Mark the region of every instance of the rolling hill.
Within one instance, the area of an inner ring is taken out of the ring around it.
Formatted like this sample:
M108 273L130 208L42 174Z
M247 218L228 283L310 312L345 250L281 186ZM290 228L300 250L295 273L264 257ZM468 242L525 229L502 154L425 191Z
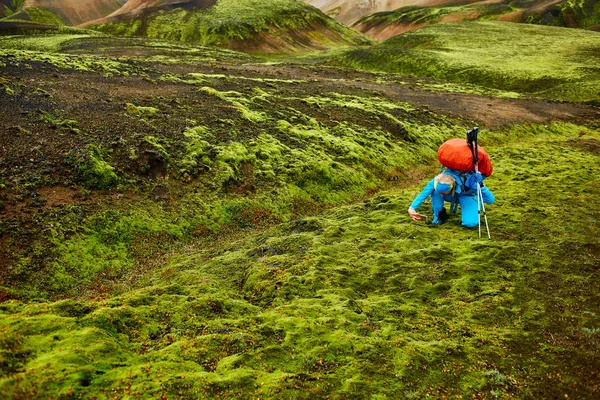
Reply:
M460 23L435 24L401 35L396 36L368 48L353 50L337 55L328 61L334 65L346 66L363 70L427 76L457 83L473 83L492 89L498 89L562 101L597 101L600 93L600 59L597 50L600 46L600 34L592 31L526 24L518 24L495 21L469 21ZM490 47L490 40L494 40L494 46Z
M292 0L245 0L241 1L225 0L218 1L212 0L132 0L124 4L119 0L108 0L81 2L71 2L64 0L28 0L16 12L3 20L0 27L5 34L26 29L35 30L49 30L54 25L75 25L111 34L165 39L195 43L201 45L213 45L253 53L286 53L307 52L341 46L356 46L370 44L370 39L330 18L314 7Z
M247 0L243 1L223 0L217 1L188 1L173 3L169 2L156 6L142 7L146 2L138 2L133 9L126 4L123 9L102 20L89 22L83 26L111 34L166 39L208 45L213 45L253 53L290 53L311 51L345 45L363 45L370 42L367 38L326 16L318 10L299 2L288 0L267 1L263 0Z
M366 16L353 24L354 28L377 40L384 40L396 35L421 28L428 25L447 22L456 22L466 20L495 20L531 24L535 24L594 30L600 30L600 2L593 0L583 0L579 2L549 0L515 1L503 0L505 1L482 1L469 3L441 4L437 3L430 5L425 4L407 6L388 12L381 12Z
M335 19L347 25L351 25L360 19L372 14L376 13L396 10L401 7L414 6L440 5L453 2L453 0L301 0L304 2L318 8Z
M21 20L47 24L62 24L71 26L75 26L85 22L105 16L122 7L126 0L23 0L3 0L4 7L8 7L11 20Z

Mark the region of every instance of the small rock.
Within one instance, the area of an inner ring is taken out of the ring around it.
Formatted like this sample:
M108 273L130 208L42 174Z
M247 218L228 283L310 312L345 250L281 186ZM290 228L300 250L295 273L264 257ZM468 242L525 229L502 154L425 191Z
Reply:
M156 185L153 189L150 195L150 196L153 200L160 201L169 202L170 200L170 192L169 188L164 185Z

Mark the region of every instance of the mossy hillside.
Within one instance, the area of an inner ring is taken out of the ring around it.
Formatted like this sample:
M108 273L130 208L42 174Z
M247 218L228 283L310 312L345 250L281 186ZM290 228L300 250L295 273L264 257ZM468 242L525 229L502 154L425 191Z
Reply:
M24 4L24 0L4 0L0 2L0 18L2 17L6 17L14 14L20 11L22 8Z
M18 58L22 57L50 63L62 69L77 68L77 64L89 65L91 59L97 62L104 60L109 64L115 65L118 61L110 57L113 52L122 51L123 47L131 50L132 55L137 50L143 53L141 57L132 56L121 58L126 59L142 59L149 62L153 61L182 64L193 64L201 62L233 62L254 61L252 57L243 53L212 47L205 47L183 43L176 43L163 40L156 40L133 38L112 37L95 31L65 27L60 27L55 31L38 34L23 34L0 37L0 45L5 55L13 54ZM33 51L38 52L25 57L25 53L12 52L11 50ZM125 63L120 63L120 67L131 72L131 68Z
M25 255L9 273L10 281L20 281L20 286L5 285L4 290L12 296L40 298L73 294L98 285L98 281L111 284L142 260L139 255L156 236L168 242L193 237L197 231L217 233L230 227L246 228L276 221L287 221L295 216L323 206L352 201L383 185L401 168L434 156L436 145L450 132L447 128L431 126L421 127L406 125L411 133L432 145L419 151L417 144L396 144L381 131L372 132L347 123L328 130L310 118L305 126L297 122L293 125L283 119L277 122L280 134L303 143L301 147L286 145L275 136L265 133L250 141L235 141L228 144L216 145L209 129L201 127L190 128L184 135L189 139L184 155L171 154L155 137L145 137L146 141L171 162L184 179L201 179L204 183L202 192L185 194L172 208L166 209L151 201L137 201L121 211L106 211L85 218L75 208L49 217L54 220L54 228L45 234L53 247L52 263L40 269L37 259L44 253ZM94 146L77 162L83 185L91 189L107 189L124 182L124 177L117 175L108 155ZM98 257L108 262L96 263Z
M572 398L594 398L599 371L597 356L600 325L597 268L598 203L597 162L600 132L572 124L521 125L497 132L482 131L480 140L494 159L495 173L485 181L498 198L487 210L493 240L478 239L476 230L463 229L456 215L440 227L410 221L405 209L422 185L380 194L363 202L286 223L263 232L225 242L201 243L146 276L138 288L104 300L70 300L32 304L5 302L2 307L2 391L11 397L88 396L247 398L307 398L331 396L341 398L420 398L427 397L544 398L556 395Z
M144 21L136 20L111 22L90 27L113 35L140 36L224 47L231 46L250 49L249 46L236 46L236 42L257 41L259 48L266 50L272 46L282 52L300 51L305 47L351 45L370 44L369 39L329 18L316 9L301 2L286 0L269 1L257 0L234 1L230 0L221 0L214 6L205 10L196 10L176 9L172 11L161 11L154 15L143 16ZM266 45L261 47L260 42Z
M56 33L40 35L18 35L7 37L0 37L0 45L3 56L16 57L22 63L38 61L64 69L73 69L128 76L133 75L147 77L151 74L150 70L141 66L139 62L156 62L179 65L196 65L200 63L256 63L264 61L243 53L214 47L205 47L185 43L137 38L113 37L89 30L60 28ZM457 92L490 95L495 97L518 98L520 93L492 89L468 83L433 82L426 80L407 83L405 77L379 73L374 81L378 83L394 82L400 85L414 84L424 90L438 92ZM183 82L201 86L214 79L230 80L249 80L260 83L273 84L285 83L296 84L311 82L308 80L268 78L226 74L206 74L194 72L182 76L164 73L154 78L158 81L168 81ZM339 49L320 55L314 54L298 58L309 63L318 63L347 50ZM128 56L120 56L124 48L129 49L132 54ZM124 60L132 60L138 62L137 68L131 63ZM118 61L111 57L115 53L120 55ZM30 52L22 53L17 50L26 50Z
M439 24L431 26L393 38L367 49L354 50L332 58L332 63L366 70L401 73L445 79L454 82L466 82L492 88L559 100L578 101L590 101L598 98L599 74L594 50L600 42L599 33L580 30L566 30L560 28L488 21Z
M597 1L589 0L565 0L557 3L540 11L533 9L524 11L522 18L522 22L547 25L575 28L592 29L597 30L600 23L600 6Z
M39 7L31 7L20 11L5 18L2 20L9 21L25 21L42 24L51 25L64 25L65 23L61 17L48 9Z
M179 100L168 101L163 97L144 101L133 99L109 105L102 123L86 120L91 108L85 106L80 112L71 106L61 107L47 90L21 84L15 88L20 98L30 96L52 112L43 112L36 120L23 122L23 140L30 138L32 130L39 130L67 145L58 162L44 164L49 168L57 168L61 172L39 175L25 173L11 176L13 192L24 191L37 199L34 204L43 205L35 191L42 186L69 185L81 188L77 198L95 197L98 191L135 192L118 197L124 201L100 203L96 208L78 205L57 210L42 210L39 217L45 221L31 247L38 250L12 254L13 260L2 285L3 296L22 298L41 298L69 296L87 289L114 285L118 277L135 269L145 260L151 243L158 237L169 243L199 236L288 220L326 207L355 200L403 178L402 170L434 158L437 145L460 129L453 121L371 91L343 90L316 94L310 87L313 81L259 78L225 74L165 74L140 63L94 57L5 49L8 68L18 69L31 64L45 68L52 66L51 74L67 70L88 74L101 74L102 79L136 80L151 85L184 85L201 106L195 109ZM73 45L69 38L56 36L31 43L59 48ZM108 129L97 131L97 125L116 124L117 137L107 137ZM25 237L32 241L31 229L14 236L15 245ZM15 222L6 221L2 229L13 230ZM130 138L122 128L128 125L134 134ZM94 259L101 256L107 263L94 263ZM75 38L76 43L90 43L82 38Z
M16 61L12 64L16 67L30 65L30 63L40 63L45 66L52 66L61 69L71 69L81 71L98 72L107 76L117 75L128 76L131 74L138 75L144 74L143 67L134 68L130 65L109 59L91 56L76 56L61 54L54 54L43 51L21 50L11 49L0 49L0 57L9 58ZM19 42L12 41L11 45Z
M432 24L441 22L446 18L453 15L463 15L463 19L467 20L476 19L492 19L515 10L507 4L500 3L490 4L482 4L474 3L472 4L464 4L426 7L410 6L397 9L393 11L376 13L365 17L356 22L354 25L361 27L361 31L365 31L377 26L385 25L385 26L397 24L408 25L413 25Z
M392 25L405 25L403 26L430 24L445 22L449 19L458 20L494 20L511 13L509 19L514 22L587 29L596 26L600 23L598 16L599 7L597 2L592 0L583 0L575 1L567 0L558 2L550 6L546 5L543 1L506 1L501 3L485 4L474 3L470 4L453 4L441 6L421 7L413 6L403 7L393 11L376 13L365 17L353 24L364 32L376 28L380 29Z

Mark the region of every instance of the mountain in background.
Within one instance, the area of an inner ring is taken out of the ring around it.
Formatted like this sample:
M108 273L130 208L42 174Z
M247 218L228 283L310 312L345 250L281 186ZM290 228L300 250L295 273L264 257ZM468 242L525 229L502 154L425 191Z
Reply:
M86 1L64 0L3 0L4 8L9 14L4 23L24 24L29 23L45 24L45 28L52 25L66 25L84 27L115 35L157 38L220 47L252 53L294 53L318 50L339 46L354 46L371 43L368 38L354 30L332 19L316 8L299 1L291 0L143 0L90 0Z
M493 0L475 1L435 0L388 0L384 1L366 0L248 0L242 1L220 0L0 0L0 10L5 17L4 22L35 23L49 25L63 25L85 27L119 35L158 38L224 47L254 53L291 53L322 49L343 45L361 45L369 42L359 32L373 39L382 40L432 24L468 20L496 20L596 30L600 30L600 0Z
M122 7L128 0L15 0L1 0L0 7L4 16L9 17L14 20L20 20L41 23L75 26L91 20L103 17Z
M109 16L81 25L88 28L111 34L126 36L137 36L172 40L205 45L217 46L249 53L293 53L317 50L338 46L351 46L369 44L369 39L352 29L334 20L312 6L293 0L220 0L167 1L145 0L133 0Z
M483 1L468 3L452 3L441 4L434 0L420 6L412 5L403 7L393 11L376 13L365 17L353 24L353 28L377 40L384 40L396 35L421 28L428 25L447 22L457 22L467 20L498 20L503 21L595 30L600 30L600 0L583 0L576 2L568 0L525 0Z
M392 11L402 7L411 6L426 6L434 4L439 5L453 2L450 0L360 0L300 0L306 3L318 8L330 16L347 25L351 25L364 17L380 12Z

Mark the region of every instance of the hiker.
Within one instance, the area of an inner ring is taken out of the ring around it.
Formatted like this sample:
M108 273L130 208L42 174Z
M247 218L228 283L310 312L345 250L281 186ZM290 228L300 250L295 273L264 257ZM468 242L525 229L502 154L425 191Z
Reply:
M434 217L432 221L433 224L442 224L448 217L444 204L445 200L450 203L450 212L455 212L458 204L460 206L463 226L470 228L476 227L479 223L478 208L477 185L481 184L484 178L481 173L472 171L466 173L462 173L450 169L446 169L429 182L426 186L410 205L408 212L414 222L425 218L416 211L423 202L430 196ZM482 185L481 190L481 195L484 202L488 204L493 204L494 200L494 196L488 188Z

